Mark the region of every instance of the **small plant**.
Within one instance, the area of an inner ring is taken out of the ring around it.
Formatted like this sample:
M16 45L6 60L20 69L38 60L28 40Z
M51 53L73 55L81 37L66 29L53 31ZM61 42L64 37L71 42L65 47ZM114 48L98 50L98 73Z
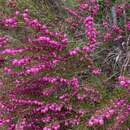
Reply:
M14 16L10 16L3 14L0 20L0 27L3 33L0 36L0 55L1 53L0 61L2 78L0 81L0 87L2 92L0 94L0 128L10 130L62 130L79 129L77 128L83 125L85 130L94 129L107 130L115 130L126 129L126 125L129 127L128 121L130 112L129 97L129 86L130 88L129 69L129 20L127 17L128 7L127 3L120 4L107 1L87 0L89 1L77 1L77 6L72 9L67 6L64 7L65 11L69 14L65 19L65 23L61 26L52 29L47 25L38 19L33 17L28 8L21 12L17 7L17 0L14 7L16 11ZM111 92L107 92L107 82L113 82L118 85ZM11 33L17 32L16 39L12 37ZM119 92L121 88L128 90ZM112 75L118 70L118 75ZM114 61L114 66L110 63ZM108 69L110 73L107 73L107 67ZM55 29L60 30L62 31L55 31ZM60 29L60 27L64 28L64 30ZM85 74L86 78L82 78ZM104 15L100 13L106 13Z

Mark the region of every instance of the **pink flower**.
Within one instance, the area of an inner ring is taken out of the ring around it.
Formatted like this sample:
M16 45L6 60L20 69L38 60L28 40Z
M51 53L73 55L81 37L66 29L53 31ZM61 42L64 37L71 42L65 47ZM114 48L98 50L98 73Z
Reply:
M12 73L12 69L7 67L5 67L4 70L5 73L10 74Z
M128 78L123 76L120 76L118 79L119 84L123 87L125 88L129 88L128 87L130 84L130 82Z
M130 21L128 21L127 26L128 31L130 31Z
M79 6L80 10L84 10L88 9L88 4L87 3L84 3L80 4L80 8Z
M112 38L112 34L110 33L106 33L104 37L104 41L107 42L111 40Z
M101 73L101 69L97 68L96 68L92 70L92 74L96 75L94 76L99 76Z
M98 120L99 125L103 125L104 124L104 120L102 118Z
M43 130L52 130L52 129L48 127L44 127Z

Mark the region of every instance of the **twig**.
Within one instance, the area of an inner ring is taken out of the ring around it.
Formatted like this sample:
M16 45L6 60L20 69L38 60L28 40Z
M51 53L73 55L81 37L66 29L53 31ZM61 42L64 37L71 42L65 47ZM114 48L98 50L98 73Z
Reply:
M120 72L117 72L115 73L105 80L104 83L108 82L109 80L119 73Z

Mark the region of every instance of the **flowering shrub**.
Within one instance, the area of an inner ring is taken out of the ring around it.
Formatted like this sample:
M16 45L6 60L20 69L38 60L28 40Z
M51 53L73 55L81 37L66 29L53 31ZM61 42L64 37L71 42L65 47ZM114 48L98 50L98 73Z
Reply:
M17 32L17 29L25 29L27 32L25 37L21 37L19 46L15 46L12 39L7 35L2 34L0 37L0 51L1 57L0 59L2 75L3 75L0 86L2 86L1 90L3 91L0 95L0 129L4 128L10 130L64 130L75 129L83 125L84 129L93 129L100 128L98 129L119 130L124 128L130 114L129 95L130 80L128 75L129 55L129 21L127 18L127 2L125 6L121 5L117 5L114 11L112 11L113 20L111 25L111 21L107 19L109 9L108 4L112 5L109 0L104 2L106 17L99 22L97 18L99 17L101 3L96 0L89 0L87 1L78 1L79 6L74 9L63 7L69 14L69 18L65 19L66 24L63 25L65 30L63 31L54 31L37 19L32 17L28 8L21 12L17 10L16 11L14 16L6 16L0 20L0 28L6 32L7 30ZM108 75L105 70L109 65L110 50L114 50L117 46L121 50L120 52L114 60L120 65L118 69L119 73L113 80L113 76L109 75L116 71L112 68L109 69L110 73ZM104 97L103 93L107 93L106 82L112 80L118 84L118 88L115 88L111 93L115 96L108 98L106 94ZM122 26L117 24L118 20L123 19L121 18L126 17ZM74 45L72 48L70 37L75 37ZM128 91L119 93L119 86ZM101 65L105 59L106 61L106 68ZM82 78L84 72L87 72L88 77ZM126 59L125 64L120 64L124 57ZM114 45L117 41L120 45ZM101 52L100 59L97 58ZM67 35L71 32L72 36ZM108 53L107 54L103 52L104 50ZM76 36L81 32L81 35ZM124 47L127 50L124 52ZM113 122L108 123L113 119ZM99 24L100 28L96 25ZM21 20L22 22L22 28L21 25Z

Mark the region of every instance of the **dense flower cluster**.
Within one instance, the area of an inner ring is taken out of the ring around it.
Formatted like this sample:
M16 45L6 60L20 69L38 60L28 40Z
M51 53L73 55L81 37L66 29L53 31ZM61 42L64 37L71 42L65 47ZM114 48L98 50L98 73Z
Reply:
M27 57L28 58L18 59L13 59L12 64L14 66L20 66L28 64L31 60L31 58Z
M87 11L88 11L94 16L96 16L99 10L99 5L97 0L87 0L89 1L84 0L84 1L78 3L80 3L79 10L84 11L82 12Z
M8 48L10 49L6 49L0 52L2 54L11 55L15 55L19 53L21 53L27 50L23 48L12 49Z
M125 108L126 111L126 107L128 112L127 115L127 116L126 116L124 115L123 117L125 118L126 117L126 120L128 119L127 117L129 115L130 112L128 108L127 108L128 104L126 100L122 99L123 100L119 100L113 101L113 102L110 106L110 107L105 108L102 110L96 111L95 116L92 116L90 120L88 122L88 126L92 127L93 126L97 125L101 126L104 125L105 121L105 120L109 120L121 110L123 110ZM122 122L123 124L122 116L120 116L119 118L120 113L121 114L120 112L119 114L118 116L117 114L116 120L122 120Z
M70 24L67 29L72 31L73 34L74 32L74 34L76 38L76 39L80 39L84 33L84 26L83 28L81 26L81 22L82 23L85 21L86 17L86 13L90 13L88 14L91 15L93 17L95 17L97 15L100 8L99 9L99 4L97 0L87 0L89 1L84 0L82 1L77 1L79 5L76 9L69 9L68 7L64 7L67 12L74 17L71 18L73 19L69 18L65 21L68 21L66 22ZM82 29L80 30L82 31L79 31L79 27L81 27ZM79 18L77 19L74 18Z
M0 88L4 88L0 96L0 129L5 127L9 130L67 130L83 124L88 129L99 127L102 130L108 120L114 119L112 125L108 126L108 130L120 130L127 121L130 114L130 105L127 98L127 93L125 96L119 95L106 106L102 106L102 102L107 103L109 96L107 95L104 96L104 91L108 91L106 82L110 80L115 76L109 74L114 70L110 68L109 72L104 74L104 69L107 69L107 65L103 68L98 67L98 54L105 51L99 58L105 55L112 45L113 47L117 41L120 45L117 50L126 46L126 41L123 39L128 39L128 45L129 43L129 33L124 31L130 31L130 22L126 20L126 25L122 26L114 23L112 19L111 23L107 18L102 21L101 27L103 32L97 28L96 22L99 9L99 2L96 0L78 0L79 6L75 9L71 9L65 6L64 8L72 17L67 18L65 21L70 24L67 29L72 29L76 39L69 41L69 37L65 30L54 32L47 26L37 19L32 18L31 14L27 8L23 12L17 11L15 12L15 16L10 17L6 17L0 20L0 28L2 25L2 29L17 31L17 29L26 28L27 32L26 39L20 39L23 46L16 47L12 44L13 40L7 36L1 35L0 38L0 65L2 74L0 81ZM126 89L129 89L130 83L129 77L125 76L120 76L113 79L119 85ZM124 17L123 14L124 7L121 5L116 7L116 12L117 17ZM111 2L109 0L105 0L104 5L110 12L109 7ZM72 47L71 42L75 42L78 46ZM22 20L23 27L19 28L20 22ZM116 61L118 61L120 55L117 56ZM103 62L100 60L101 67ZM7 86L11 87L6 90ZM106 44L98 44L100 43L108 43ZM101 46L102 50L99 50ZM122 51L124 52L128 49ZM128 57L129 53L127 53ZM111 76L107 77L107 75ZM114 90L116 90L115 86Z
M4 65L3 71L6 76L10 76L16 80L11 82L15 86L8 94L7 92L8 98L8 104L4 101L2 99L0 110L3 110L1 121L1 126L8 125L9 129L26 129L24 130L31 129L41 129L60 130L61 128L66 129L71 127L75 125L79 125L80 119L83 115L78 107L74 107L74 104L70 102L73 98L74 99L79 101L78 96L79 91L81 91L79 87L79 81L78 77L73 75L72 77L68 79L61 76L53 75L55 76L49 75L42 76L41 73L48 72L50 71L55 72L56 68L60 72L65 70L69 72L71 69L68 68L67 65L70 61L73 65L71 66L73 70L73 66L80 64L80 60L86 65L93 66L92 60L87 52L82 48L77 47L68 51L66 48L68 44L68 38L66 34L62 32L53 32L49 31L48 27L44 25L37 20L32 20L29 14L29 12L27 8L22 15L25 25L32 29L36 30L42 33L42 35L38 35L34 37L29 37L27 42L29 42L31 46L27 47L13 48L3 48L0 52L3 57L10 56L14 57L7 62L11 62L5 66ZM19 117L20 115L20 120L19 124L15 123L16 117L12 114L15 113ZM0 42L8 42L6 38L2 37ZM55 94L56 101L51 101L50 98L52 98ZM5 118L3 115L4 110L8 112ZM31 81L25 78L31 75ZM95 102L97 99L91 99L90 102ZM31 53L36 54L31 56L26 53ZM64 67L59 67L59 64L64 64ZM16 12L16 15L18 16L22 13ZM9 25L5 26L10 28L12 24L7 24ZM18 53L20 57L18 58L15 57ZM19 111L20 107L26 107L24 108ZM59 55L59 51L64 54ZM95 93L97 93L93 91L93 98ZM40 99L32 97L41 97ZM17 71L17 67L21 69ZM46 97L48 99L46 102ZM10 114L12 115L10 119ZM34 77L37 75L37 78ZM72 61L69 60L72 59Z
M101 96L98 90L94 89L95 88L90 88L90 86L86 85L88 86L83 87L83 92L80 90L77 96L77 99L81 102L88 102L95 103L99 103L102 97Z
M58 45L58 42L53 40L51 40L48 36L44 37L46 36L40 36L35 40L37 41L52 44L50 45L58 47L60 46L59 44L64 45L62 46L66 46L68 43L68 38L66 34L62 32L53 32L49 31L48 27L47 26L42 24L42 23L37 20L39 19L31 19L30 14L29 16L29 11L30 10L26 9L23 14L22 16L23 16L24 21L26 24L28 26L33 29L35 29L41 32L45 35L48 35L53 37L59 40L60 42Z
M95 27L94 26L93 17L89 16L87 18L86 16L85 22L84 20L86 31L86 37L87 37L89 41L89 46L88 44L89 50L90 51L91 51L95 50L96 40L96 38L98 34L98 32L97 32Z
M15 28L16 28L18 24L17 19L17 18L20 14L19 10L18 12L17 10L15 13L15 16L10 18L5 18L7 19L2 20L2 25L6 27Z

